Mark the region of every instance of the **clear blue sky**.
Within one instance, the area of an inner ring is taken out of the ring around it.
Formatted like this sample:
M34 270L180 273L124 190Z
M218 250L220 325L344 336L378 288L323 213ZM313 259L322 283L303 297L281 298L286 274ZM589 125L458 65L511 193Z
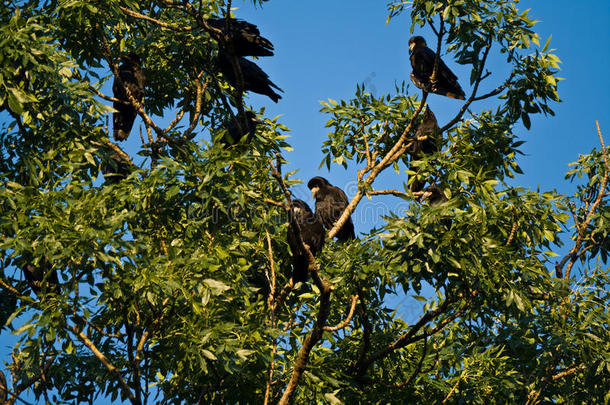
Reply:
M319 148L328 135L324 125L328 118L319 112L321 99L351 99L357 83L365 82L376 95L393 91L394 85L408 79L410 68L408 57L409 21L407 12L386 26L386 1L357 0L341 1L275 1L266 2L263 9L251 7L248 3L235 2L235 16L257 23L263 35L275 43L276 55L270 58L261 58L257 62L284 91L282 100L276 105L265 97L253 95L247 99L256 109L266 105L268 117L282 115L281 121L292 129L290 142L295 151L284 154L290 162L288 169L301 169L297 176L306 182L311 176L322 175L336 185L345 188L350 198L354 192L355 171L334 167L329 174L325 168L317 170L323 155ZM544 41L552 34L551 46L563 62L559 76L566 79L559 84L559 93L563 102L554 105L555 117L540 116L532 120L531 131L519 126L516 131L528 142L522 147L526 155L518 158L525 174L515 179L515 184L534 189L551 190L568 193L574 189L563 180L568 163L599 145L594 121L598 120L610 144L610 85L608 78L610 47L610 0L523 0L519 9L531 8L530 15L541 22L533 28ZM379 222L378 217L399 201L390 197L369 202L364 200L355 213L356 231L365 231ZM441 125L451 118L463 103L431 94L428 100ZM378 188L399 187L407 176L390 174L379 179ZM493 74L487 81L489 87L494 87L503 80L506 67L495 63L489 67ZM10 360L8 344L14 340L4 330L0 339L0 360ZM462 78L461 83L468 94L468 72L445 56L445 62ZM308 189L303 186L294 189L296 196L313 205ZM139 148L137 136L132 136L128 143L130 154ZM432 38L429 31L415 31L428 38ZM411 309L405 308L407 319L414 315ZM486 104L476 104L472 106L477 111Z

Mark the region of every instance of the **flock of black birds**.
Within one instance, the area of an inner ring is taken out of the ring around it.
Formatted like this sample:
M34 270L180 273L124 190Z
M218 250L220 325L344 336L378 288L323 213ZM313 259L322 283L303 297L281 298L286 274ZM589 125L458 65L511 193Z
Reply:
M315 201L315 212L301 199L292 199L287 240L293 256L293 282L305 282L309 273L309 257L298 237L299 229L303 241L314 257L323 249L326 230L332 229L348 205L347 195L341 189L330 184L325 178L316 176L309 180L308 186ZM241 91L250 91L267 96L276 103L282 97L272 89L282 91L259 66L244 57L251 56L260 57L273 55L273 46L270 41L262 37L256 25L232 17L228 25L226 18L209 18L206 24L222 32L225 39L219 46L217 62L219 70L227 81L236 89L240 84L235 74L241 75ZM127 140L138 111L131 98L143 105L145 93L145 77L139 56L133 52L122 57L113 85L114 102L113 107L118 111L113 114L113 132L115 141ZM457 99L465 99L464 93L453 73L434 51L428 48L423 37L414 35L409 41L410 62L413 70L410 75L411 81L421 90ZM427 155L439 151L441 146L439 128L433 112L427 107L408 151L411 162L415 162ZM240 130L234 119L228 123L226 133L221 140L226 145L234 145L243 138L249 144L259 122L252 111L246 111L247 128ZM40 293L43 279L56 288L59 282L56 273L46 274L52 269L45 263L36 268L30 264L23 265L26 280L35 292ZM437 185L432 184L424 188L425 182L414 177L410 186L410 192L421 192L420 200L426 200L432 206L448 200ZM119 155L113 154L102 168L103 173L111 181L124 178L126 169ZM354 227L350 216L335 235L339 243L355 239ZM411 170L417 175L418 165L411 165Z

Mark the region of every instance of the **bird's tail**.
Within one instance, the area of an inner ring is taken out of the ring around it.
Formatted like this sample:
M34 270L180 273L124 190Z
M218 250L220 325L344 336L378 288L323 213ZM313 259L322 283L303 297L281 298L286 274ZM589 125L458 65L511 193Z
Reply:
M265 94L270 98L276 103L278 102L278 100L282 98L280 95L275 92L270 88L269 88L268 92ZM281 91L283 91L278 87L272 84L271 82L271 85Z
M295 254L293 257L293 273L292 278L295 283L300 282L305 282L308 277L308 265L309 267L307 256L298 254L300 255Z
M465 100L465 95L464 93L458 94L450 92L448 92L444 95L450 98L462 100Z
M115 141L123 141L128 139L129 135L134 123L137 114L133 108L129 108L129 106L122 105L115 108L119 111L113 114L113 133Z

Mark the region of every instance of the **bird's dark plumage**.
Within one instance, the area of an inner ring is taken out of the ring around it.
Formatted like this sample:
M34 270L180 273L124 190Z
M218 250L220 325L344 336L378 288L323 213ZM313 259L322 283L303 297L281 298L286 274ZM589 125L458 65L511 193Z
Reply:
M46 289L47 292L57 292L59 285L59 281L57 272L45 258L36 266L30 263L25 264L22 269L27 283L34 292L38 295L42 291Z
M284 91L268 79L270 77L257 65L253 62L243 57L238 57L238 63L241 70L244 83L244 91L250 91L267 96L277 103L281 96L274 91L272 87L280 91ZM221 50L219 53L219 68L227 80L233 87L237 86L235 74L229 55Z
M223 144L227 146L235 145L237 143L243 138L245 137L245 143L249 143L254 135L259 122L256 118L256 114L251 111L246 111L245 114L248 127L245 132L242 129L241 133L233 119L230 118L226 133L223 135L222 140ZM234 118L239 119L239 116Z
M243 20L230 18L229 39L232 42L233 50L237 56L273 56L273 46L271 42L265 38L260 36L260 32L256 25ZM206 21L212 27L221 30L225 35L226 31L226 18L211 18Z
M431 154L439 150L440 144L438 137L439 128L434 114L427 106L421 123L419 126L415 134L415 141L408 151L411 161L415 161L421 159L423 155ZM410 186L410 192L416 192L421 191L425 183L414 179ZM410 171L418 172L418 167L410 167ZM417 138L427 137L427 139L421 141L417 141Z
M104 162L102 163L101 168L102 173L106 181L112 184L118 183L120 181L125 179L131 172L131 166L121 158L117 152L111 151Z
M308 245L311 252L314 256L323 248L325 233L322 222L318 215L311 211L310 207L303 201L299 199L293 199L292 202L290 223L287 235L287 241L291 250L293 258L293 277L294 282L303 282L307 280L308 274L309 262L307 253L299 242L296 223L300 229L303 242Z
M339 188L330 184L324 177L314 177L308 181L308 187L312 192L312 194L315 199L315 211L322 221L326 229L331 229L344 211L348 204L348 200L346 194ZM336 236L339 241L347 241L355 238L354 227L350 216L345 223L337 233Z
M122 101L129 103L129 98L125 90L125 86L134 98L142 104L144 102L145 86L145 78L141 66L141 62L139 56L134 53L130 53L122 57L122 61L118 73L123 85L122 87L116 79L113 84L113 91L114 97ZM125 104L121 102L114 102L113 107L119 112L113 113L113 127L114 139L117 141L122 141L127 139L132 128L137 114L136 108L131 104Z
M428 48L423 37L419 36L414 36L409 40L410 60L413 70L410 75L412 81L417 87L426 91L456 99L465 99L465 94L458 82L457 77L447 66L442 59L439 59L436 81L432 83L431 78L433 72L436 56L435 52Z
M434 206L449 201L445 195L442 191L437 185L433 184L423 189L424 193L421 197L419 201L427 201L430 206Z

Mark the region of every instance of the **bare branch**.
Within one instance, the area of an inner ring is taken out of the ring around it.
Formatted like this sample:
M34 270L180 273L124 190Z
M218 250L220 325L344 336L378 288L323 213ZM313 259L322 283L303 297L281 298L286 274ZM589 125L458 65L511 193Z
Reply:
M129 155L125 152L115 143L105 138L101 138L100 142L91 140L90 143L95 146L102 147L108 147L113 151L126 163L130 165L135 167L135 164L131 160Z
M433 87L437 80L438 69L440 62L440 53L442 42L442 38L444 34L444 22L443 15L444 9L439 13L440 21L440 26L439 31L437 34L437 46L435 60L433 70L430 79L430 83Z
M184 27L179 27L169 24L148 16L142 14L122 6L118 7L126 14L131 17L147 21L152 23L163 28L171 30L181 32L190 31L196 28L190 26Z
M556 381L557 380L576 373L576 372L584 370L586 368L584 364L575 365L562 370L559 372L549 377L543 377L542 382ZM535 404L539 402L537 400L542 390L540 387L529 392L527 404Z
M208 76L202 86L200 79L203 73L202 71L194 81L196 86L196 94L195 113L192 119L189 127L184 133L184 137L188 138L197 125L199 118L201 114L203 100L203 96L211 80Z
M16 296L20 296L23 295L23 294L13 287L5 282L4 280L0 278L0 286L6 290L10 291L10 292Z
M320 300L319 307L311 333L305 339L301 348L298 353L296 361L289 381L278 404L282 405L286 405L290 403L294 395L302 375L305 370L311 351L316 344L321 339L328 316L330 312L330 297L332 290L332 286L324 279L320 277L317 263L308 245L303 240L300 227L298 223L294 220L293 224L297 230L296 234L298 243L303 247L308 257L308 269L314 282L320 291ZM277 162L275 166L270 159L271 174L279 184L284 193L287 203L286 208L289 220L293 221L293 217L289 212L292 205L291 194L284 182L281 173L281 156L276 154ZM293 281L291 277L288 287L292 288Z
M517 222L513 222L510 233L505 245L506 246L510 245L510 244L514 238L517 228Z
M477 101L492 97L500 93L505 90L508 86L512 84L512 80L515 76L515 72L513 72L505 82L492 91L486 94L474 98L473 101Z
M375 190L369 191L365 194L370 195L393 195L397 197L414 197L418 198L424 195L425 192L421 191L408 193L392 189L387 189L389 190Z
M276 280L276 275L275 264L271 242L271 238L269 233L267 229L265 229L266 238L268 250L268 258L270 265L271 275L267 277L270 285L270 290L267 302L268 305L270 308L275 296ZM273 318L273 311L272 316Z

